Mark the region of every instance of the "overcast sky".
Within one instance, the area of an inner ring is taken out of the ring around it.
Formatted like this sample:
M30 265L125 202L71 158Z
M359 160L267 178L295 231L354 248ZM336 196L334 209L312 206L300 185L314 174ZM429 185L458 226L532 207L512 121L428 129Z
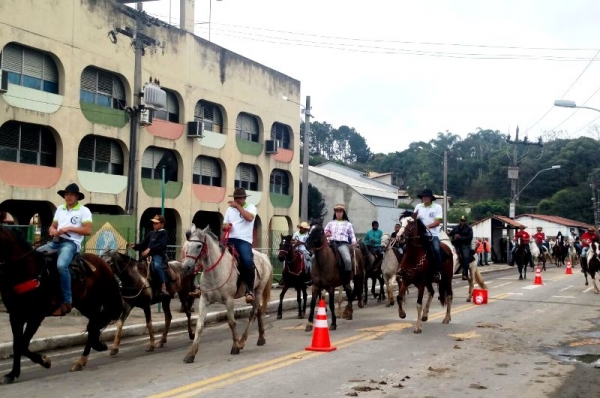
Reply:
M353 127L364 136L373 152L403 151L411 141L428 141L446 130L464 137L479 127L514 133L516 126L520 126L520 138L526 130L530 139L537 139L543 131L564 130L564 137L594 136L586 126L600 123L600 113L590 110L574 110L552 107L553 101L560 98L574 100L578 104L600 108L600 56L591 63L600 50L600 0L504 0L500 1L464 0L439 0L417 1L392 0L196 0L195 34L209 39L209 10L212 1L211 41L301 81L303 103L306 95L310 95L315 120L329 123L336 127L344 124ZM146 11L168 22L171 5L171 24L179 25L179 0L159 0L143 5Z

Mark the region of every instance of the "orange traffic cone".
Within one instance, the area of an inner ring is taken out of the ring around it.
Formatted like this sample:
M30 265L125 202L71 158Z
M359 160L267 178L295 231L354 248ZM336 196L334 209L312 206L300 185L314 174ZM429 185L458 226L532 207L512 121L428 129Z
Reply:
M543 285L541 273L539 265L538 265L536 269L536 272L534 281L533 285Z
M571 275L573 274L572 269L572 265L570 260L567 260L566 269L565 275L566 274Z
M318 309L316 316L314 324L314 330L313 335L312 342L311 346L305 347L306 350L313 351L320 351L327 352L331 351L336 350L337 347L331 345L328 325L324 299L320 299Z

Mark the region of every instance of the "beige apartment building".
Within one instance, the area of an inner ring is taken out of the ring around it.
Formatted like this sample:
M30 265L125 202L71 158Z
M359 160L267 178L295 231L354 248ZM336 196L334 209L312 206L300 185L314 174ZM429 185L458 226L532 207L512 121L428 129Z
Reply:
M41 1L1 0L0 5L0 66L3 82L0 97L0 212L8 214L15 224L26 225L37 213L43 230L50 224L56 207L62 200L56 192L71 183L77 183L86 196L84 202L93 212L95 233L87 240L86 249L123 248L124 242L135 240L137 231L149 226L149 219L164 210L172 245L181 244L184 230L192 223L218 230L234 187L245 187L249 194L248 201L258 207L255 247L271 246L270 231L291 230L298 220L299 192L299 108L301 82L176 27L157 22L144 27L144 34L159 41L144 47L141 82L158 79L167 96L166 109L153 112L151 124L147 111L140 116L131 110L134 105L134 54L132 39L121 33L136 26L131 12L121 12L122 6L111 0ZM132 156L135 186L130 215L125 207L129 181L129 161ZM131 123L139 123L136 153L130 150Z

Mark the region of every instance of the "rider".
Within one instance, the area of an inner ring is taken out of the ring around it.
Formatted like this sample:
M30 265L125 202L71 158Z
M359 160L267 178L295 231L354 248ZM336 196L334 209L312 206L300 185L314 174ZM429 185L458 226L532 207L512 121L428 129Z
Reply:
M302 254L304 258L305 270L306 274L308 275L309 279L306 283L309 287L312 283L310 279L311 276L312 258L310 253L307 249L305 245L306 239L308 238L310 227L308 223L305 221L298 224L298 231L295 232L292 237L292 242L296 250Z
M399 238L398 240L397 235L399 232L402 224L396 223L394 227L394 232L392 232L390 236L392 240L393 238L394 240L393 247L396 248L401 248L401 244Z
M343 286L346 291L352 290L350 283L352 271L351 257L349 243L353 245L356 244L356 239L352 224L349 220L346 211L345 205L341 204L336 204L334 207L334 216L332 221L328 222L324 230L326 235L329 239L329 241L336 244L339 253L342 258L345 267L343 275Z
M471 244L473 236L473 229L468 225L466 217L463 215L460 219L460 223L452 229L449 235L460 256L460 259L462 267L462 280L468 280L469 261L471 253Z
M62 293L62 303L52 314L52 316L63 316L70 312L72 308L71 275L70 276L69 265L76 253L81 252L81 244L83 237L91 235L92 229L92 215L89 209L78 202L86 197L79 189L78 185L73 183L68 185L65 189L57 192L65 200L65 204L58 207L55 213L53 221L49 229L49 235L53 237L52 241L38 248L37 251L42 252L58 252L57 265Z
M379 230L379 225L378 221L372 221L372 229L367 232L364 238L364 242L367 247L372 251L375 256L375 263L382 259L383 251L381 245L381 241L383 234L381 230Z
M432 203L436 200L431 189L427 188L417 195L423 201L417 205L414 210L415 215L428 229L432 237L431 242L435 259L434 264L434 283L439 283L441 280L442 261L439 236L440 227L443 217L443 208L438 204Z
M581 236L582 244L582 248L581 257L582 261L586 261L587 260L586 256L589 248L592 242L599 239L599 237L594 227L589 227L585 233Z
M534 235L533 237L537 246L541 254L548 250L546 246L547 243L545 234L542 227L537 227L537 231Z
M517 243L520 238L521 241L521 245L524 247L529 260L530 266L534 269L534 264L529 245L530 239L530 234L526 230L526 225L519 225L519 231L515 233L514 239L515 245L513 246L510 265L514 265L514 254L518 246Z
M231 196L233 200L228 202L229 207L225 214L223 227L223 231L230 229L229 241L235 248L239 255L241 277L246 282L246 290L245 299L247 304L252 304L254 301L254 292L255 270L252 247L254 224L257 212L256 206L250 203L246 202L247 195L244 188L235 188Z
M129 247L137 251L141 251L141 257L144 258L151 255L153 267L153 275L157 276L157 281L161 286L158 295L165 296L170 296L166 288L166 261L165 263L168 238L167 232L164 228L166 221L162 215L156 215L150 220L153 226L153 230L147 234L142 242L129 244Z

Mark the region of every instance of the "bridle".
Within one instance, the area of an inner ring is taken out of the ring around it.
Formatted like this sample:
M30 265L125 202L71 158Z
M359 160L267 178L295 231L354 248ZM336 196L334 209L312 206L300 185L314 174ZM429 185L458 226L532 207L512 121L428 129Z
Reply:
M193 272L196 274L200 272L209 272L215 269L222 259L224 255L227 250L227 245L231 229L227 228L221 242L223 246L221 253L219 257L216 262L206 269L204 267L200 260L204 257L208 258L208 249L206 233L203 241L191 239L188 240L188 242L195 242L201 244L202 246L198 255L196 256L189 255L187 252L185 258L188 258L194 261L195 268Z

